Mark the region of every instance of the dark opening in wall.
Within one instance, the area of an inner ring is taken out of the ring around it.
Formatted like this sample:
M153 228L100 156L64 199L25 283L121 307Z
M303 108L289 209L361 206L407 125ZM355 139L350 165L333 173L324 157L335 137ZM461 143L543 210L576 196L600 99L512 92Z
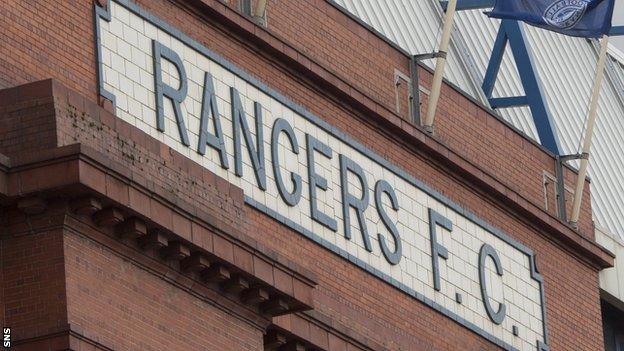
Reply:
M601 303L605 344L605 351L624 351L624 310L621 309L608 302L603 298Z

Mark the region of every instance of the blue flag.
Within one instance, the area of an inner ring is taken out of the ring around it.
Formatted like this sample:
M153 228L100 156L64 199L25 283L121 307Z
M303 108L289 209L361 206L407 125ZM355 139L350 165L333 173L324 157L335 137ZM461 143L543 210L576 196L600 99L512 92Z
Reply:
M519 20L538 27L571 36L596 38L609 33L612 26L612 20L615 0L497 0L494 8L488 15L494 18Z

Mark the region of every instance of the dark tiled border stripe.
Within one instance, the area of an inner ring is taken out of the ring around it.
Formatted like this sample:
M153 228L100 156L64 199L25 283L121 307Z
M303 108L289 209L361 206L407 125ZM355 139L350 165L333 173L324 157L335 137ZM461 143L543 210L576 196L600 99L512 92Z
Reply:
M531 268L531 277L539 283L542 303L542 315L544 339L544 343L537 341L537 350L542 351L548 351L548 331L546 319L546 306L543 276L539 274L536 268L534 252L530 249L503 232L487 223L438 192L412 176L402 169L392 164L363 145L294 102L287 97L269 87L243 70L234 65L219 55L157 17L148 12L129 0L115 0L115 2L194 49L292 110L326 132L345 143L378 164L386 168L404 180L455 211L500 239L528 256ZM497 345L508 350L518 350L501 340L430 299L366 263L310 231L245 195L246 203L297 231L303 235L344 258L450 318ZM114 102L116 96L104 89L103 76L101 66L103 65L100 38L99 18L111 22L110 4L112 0L108 0L106 9L95 5L95 29L98 61L98 75L100 94Z

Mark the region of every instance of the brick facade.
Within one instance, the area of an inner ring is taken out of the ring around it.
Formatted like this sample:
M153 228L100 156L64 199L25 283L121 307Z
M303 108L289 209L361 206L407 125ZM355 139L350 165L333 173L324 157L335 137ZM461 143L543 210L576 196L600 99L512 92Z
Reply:
M44 2L36 5L11 0L0 6L0 52L0 113L0 188L2 204L1 279L0 299L3 309L3 325L12 327L15 350L271 350L458 350L496 350L498 346L245 203L243 191L115 115L111 102L101 97L97 82L93 2ZM544 173L555 174L555 157L449 85L444 85L434 137L428 135L395 110L394 70L409 75L409 58L324 0L269 1L268 28L260 27L238 12L236 5L212 0L149 0L136 3L387 160L534 251L544 280L550 350L600 350L603 346L598 270L611 264L613 257L594 243L590 201L584 201L578 232L559 220L544 190ZM428 88L432 74L420 67L421 85ZM566 169L566 182L572 185L576 174ZM587 181L584 199L590 195Z

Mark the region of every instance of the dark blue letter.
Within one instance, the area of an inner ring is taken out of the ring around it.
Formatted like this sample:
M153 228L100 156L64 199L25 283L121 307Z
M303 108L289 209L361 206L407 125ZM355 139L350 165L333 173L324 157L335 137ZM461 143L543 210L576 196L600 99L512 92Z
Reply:
M232 113L235 152L235 174L239 177L243 177L241 142L241 128L250 157L258 185L262 190L266 190L266 179L264 149L263 126L262 119L262 110L261 106L258 102L254 102L254 107L256 126L256 138L257 152L254 146L252 135L249 128L238 92L235 88L231 87Z
M430 208L429 211L429 220L430 238L432 259L432 263L434 284L434 289L439 292L441 288L438 256L446 260L450 257L446 248L437 242L437 236L436 227L439 225L450 232L452 229L452 222L435 211Z
M344 234L347 239L351 240L350 207L352 207L356 210L356 214L366 251L372 252L372 249L367 229L366 221L364 213L369 204L369 191L366 178L361 166L342 154L339 155L340 167L342 205L344 221ZM350 172L355 175L359 180L362 190L361 198L357 198L353 195L349 193L348 173Z
M272 166L277 187L282 198L287 205L293 207L299 203L301 197L302 187L302 180L300 176L292 171L290 174L293 185L293 189L292 193L289 193L284 183L279 165L279 155L278 151L279 143L279 136L282 131L286 135L290 143L293 153L299 155L299 145L295 135L295 133L290 124L284 119L280 118L275 121L272 132L271 143Z
M487 292L485 270L485 263L487 258L491 257L496 269L497 274L502 277L503 273L502 265L499 257L495 249L491 246L485 243L480 250L479 259L479 275L482 298L489 318L496 324L499 325L504 321L506 314L506 304L500 303L498 310L495 312L489 300L489 297Z
M157 41L153 39L153 61L155 82L155 86L157 121L157 130L165 132L164 109L164 96L170 98L172 103L177 124L182 143L186 146L190 145L180 105L186 97L188 88L187 76L181 59L174 51L164 46ZM179 74L180 86L177 90L170 86L163 83L162 78L161 59L164 58L172 63L176 68Z
M204 76L204 85L200 123L198 149L198 153L205 156L206 150L206 144L218 151L222 168L228 169L229 165L222 131L220 119L212 76L206 72ZM210 118L212 114L215 135L208 133L208 122Z
M323 213L318 210L316 190L319 188L325 191L328 189L327 180L316 173L315 166L314 153L318 152L330 159L332 158L332 149L328 146L319 141L310 135L306 133L306 147L308 167L309 188L310 198L310 207L312 219L335 232L337 231L337 224L336 220Z
M400 261L402 257L402 244L400 235L395 225L391 220L383 207L382 194L386 194L390 200L393 211L398 211L399 209L398 201L394 190L388 182L384 180L379 180L375 187L375 202L378 213L383 223L394 239L394 244L395 248L393 252L389 249L384 236L380 233L378 233L378 239L380 243L382 253L388 262L393 265L397 265Z

